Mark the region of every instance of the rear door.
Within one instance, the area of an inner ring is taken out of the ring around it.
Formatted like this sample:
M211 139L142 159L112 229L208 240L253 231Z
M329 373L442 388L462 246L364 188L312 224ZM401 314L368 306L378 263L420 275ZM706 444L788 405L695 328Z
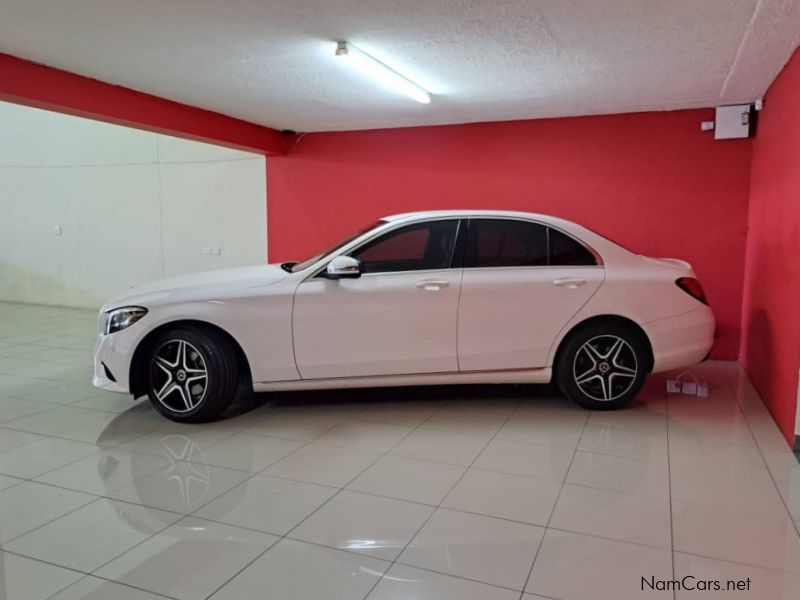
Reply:
M592 252L579 242L561 231L530 221L514 219L472 219L468 222L467 240L458 315L458 347L459 367L461 371L503 370L544 367L552 344L563 327L595 293L603 281L605 272Z

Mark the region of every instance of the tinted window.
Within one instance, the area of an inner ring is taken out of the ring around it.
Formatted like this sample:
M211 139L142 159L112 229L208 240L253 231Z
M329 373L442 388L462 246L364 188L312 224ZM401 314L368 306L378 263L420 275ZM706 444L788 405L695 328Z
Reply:
M508 220L487 220L470 220L465 266L470 267L540 266L548 265L547 228L541 225L522 221Z
M457 220L437 221L404 227L386 234L356 250L352 255L362 261L362 272L389 272L434 269L445 269L450 267L457 229Z
M554 229L549 229L550 240L550 264L560 266L593 266L597 264L596 260L593 254L578 242L572 238Z

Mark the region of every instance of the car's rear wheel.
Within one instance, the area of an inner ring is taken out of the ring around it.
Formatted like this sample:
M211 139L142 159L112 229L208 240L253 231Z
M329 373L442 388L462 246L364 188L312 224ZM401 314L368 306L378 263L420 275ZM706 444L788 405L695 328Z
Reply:
M633 328L614 322L605 323L597 322L582 328L571 334L560 351L556 366L556 377L559 388L566 396L585 407L596 410L606 410L620 407L633 400L643 385L647 372L647 350L641 334Z
M231 403L238 387L240 370L236 354L230 342L225 337L210 329L182 327L164 332L152 343L148 363L148 395L155 408L163 415L172 420L180 422L204 422L218 417Z

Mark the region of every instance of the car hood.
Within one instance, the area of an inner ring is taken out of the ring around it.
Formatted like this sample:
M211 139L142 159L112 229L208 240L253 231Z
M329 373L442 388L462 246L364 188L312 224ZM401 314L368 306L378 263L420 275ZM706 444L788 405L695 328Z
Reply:
M102 310L105 311L124 306L137 305L145 306L178 301L207 300L233 297L252 289L265 287L276 283L286 278L289 274L277 265L259 265L255 266L216 270L167 278L145 283L131 287L128 292L112 299L103 306Z

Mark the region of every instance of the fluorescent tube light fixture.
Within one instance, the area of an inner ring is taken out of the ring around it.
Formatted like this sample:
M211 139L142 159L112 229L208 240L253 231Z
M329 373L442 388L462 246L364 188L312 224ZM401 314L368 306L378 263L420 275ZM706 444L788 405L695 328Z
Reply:
M420 103L427 104L431 102L431 96L425 89L397 72L388 66L360 50L347 42L342 41L337 43L335 55L341 57L356 70L378 82L387 88L410 97Z

